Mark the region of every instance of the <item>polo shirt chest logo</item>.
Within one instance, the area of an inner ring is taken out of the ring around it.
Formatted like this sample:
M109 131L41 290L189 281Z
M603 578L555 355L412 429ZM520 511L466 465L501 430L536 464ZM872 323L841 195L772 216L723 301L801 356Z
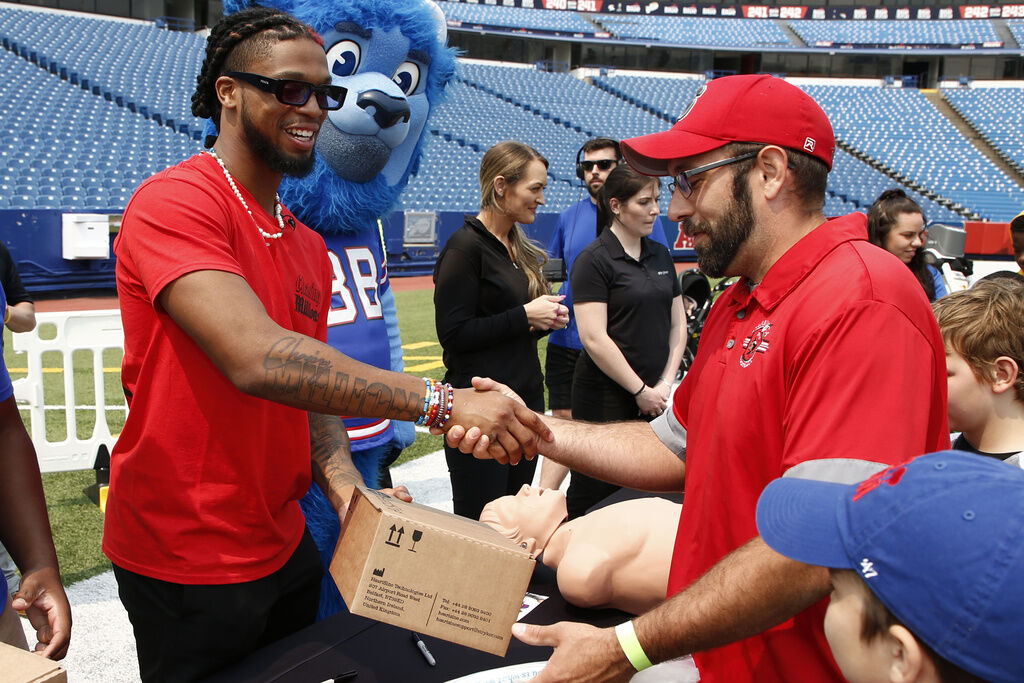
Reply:
M764 320L756 326L751 334L744 339L742 353L739 360L740 366L745 368L750 366L757 353L763 353L767 352L769 345L767 337L773 325L770 321Z

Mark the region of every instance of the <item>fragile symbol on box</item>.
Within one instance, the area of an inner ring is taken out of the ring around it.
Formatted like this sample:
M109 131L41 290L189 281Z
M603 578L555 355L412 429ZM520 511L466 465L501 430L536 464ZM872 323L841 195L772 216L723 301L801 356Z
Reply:
M389 529L388 539L384 543L397 548L401 547L402 538L405 533L404 526L396 528L394 524ZM410 552L416 552L415 547L418 542L423 538L423 531L419 529L414 529L411 534L412 540L412 545L409 549Z

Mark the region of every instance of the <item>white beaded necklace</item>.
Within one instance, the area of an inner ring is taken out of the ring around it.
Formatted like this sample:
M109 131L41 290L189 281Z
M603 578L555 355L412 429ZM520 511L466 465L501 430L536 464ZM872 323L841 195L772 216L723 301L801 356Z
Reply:
M282 216L282 207L280 201L279 195L275 193L275 215L280 231L275 234L266 232L260 227L248 205L238 188L233 177L228 170L224 162L216 152L216 150L211 148L208 152L217 162L220 166L227 180L235 195L241 203L249 215L260 234L267 240L273 240L280 239L284 233L284 222ZM270 246L270 242L265 242L266 246Z

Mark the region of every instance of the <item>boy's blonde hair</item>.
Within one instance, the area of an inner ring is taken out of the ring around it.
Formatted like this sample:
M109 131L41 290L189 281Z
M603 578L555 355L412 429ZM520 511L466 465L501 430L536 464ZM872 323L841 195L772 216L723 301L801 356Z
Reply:
M1014 278L982 279L970 289L953 293L932 303L944 341L963 357L978 379L991 383L995 378L995 360L1003 355L1014 360L1020 369L1014 388L1016 399L1024 403L1024 280Z

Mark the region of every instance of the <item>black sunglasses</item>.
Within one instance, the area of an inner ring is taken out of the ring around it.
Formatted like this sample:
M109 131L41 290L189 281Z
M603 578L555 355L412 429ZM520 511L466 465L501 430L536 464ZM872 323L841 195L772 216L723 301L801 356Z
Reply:
M596 165L600 170L604 171L609 169L616 165L617 161L610 159L603 159L599 160L584 160L580 161L580 165L586 172L590 172Z
M255 86L261 90L273 94L281 104L292 106L304 106L308 101L311 95L315 95L317 102L321 109L328 110L335 110L340 109L344 101L347 91L345 87L334 85L314 85L305 81L289 79L276 79L257 74L245 72L229 71L223 75L243 80Z
M759 152L752 152L743 154L697 167L690 170L682 171L678 172L672 176L674 181L669 183L668 188L671 193L679 192L684 198L688 198L692 194L693 188L689 182L689 178L712 169L720 167L755 157Z

